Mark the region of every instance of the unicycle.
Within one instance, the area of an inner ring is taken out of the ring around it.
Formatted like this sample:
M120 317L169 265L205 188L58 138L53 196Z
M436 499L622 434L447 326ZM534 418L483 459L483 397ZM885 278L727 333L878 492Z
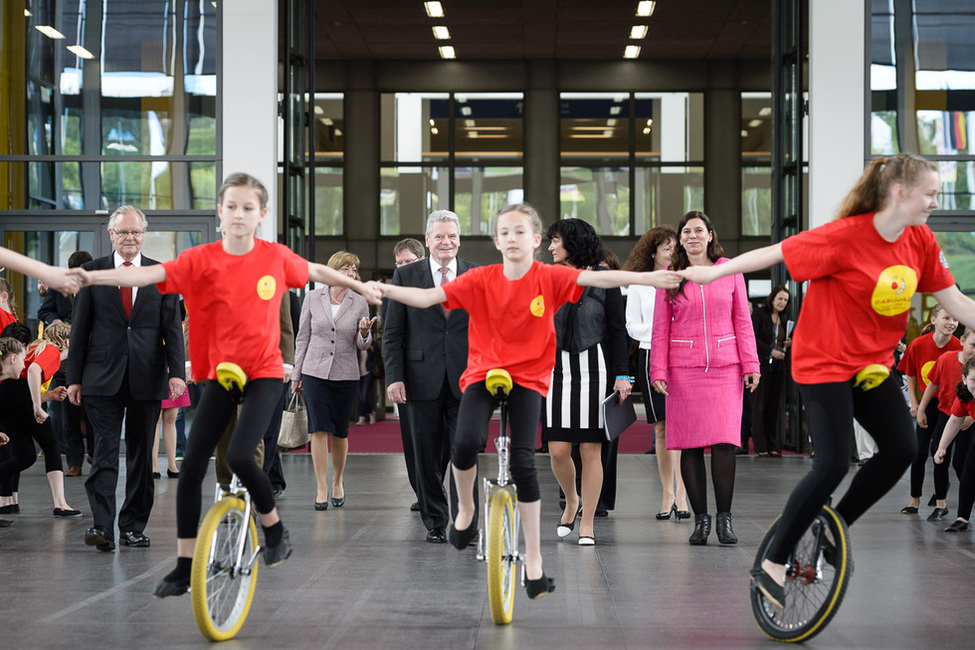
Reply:
M785 609L780 609L766 599L765 595L752 583L750 590L751 604L756 621L765 634L775 640L785 642L801 642L810 639L823 630L838 610L846 591L853 568L848 529L842 518L828 505L824 505L813 523L803 534L786 563L785 592ZM780 522L778 518L770 527L760 545L753 568L759 568L766 556ZM830 534L836 545L829 543L826 531Z
M190 589L194 615L201 633L212 642L226 640L235 636L247 617L254 595L258 570L258 559L261 553L253 512L251 497L235 474L229 486L216 485L215 503L208 511L199 530L193 556ZM230 392L235 402L239 402L247 378L241 368L233 363L222 363L217 366L217 381Z
M512 621L517 562L522 559L517 548L520 532L520 516L517 506L517 488L510 480L508 471L510 438L507 433L507 397L511 390L513 383L509 373L501 368L489 371L485 380L486 387L500 405L500 433L495 442L498 454L498 474L496 479L484 478L484 490L483 525L480 530L477 558L486 562L487 570L489 601L492 618L495 624L508 624Z

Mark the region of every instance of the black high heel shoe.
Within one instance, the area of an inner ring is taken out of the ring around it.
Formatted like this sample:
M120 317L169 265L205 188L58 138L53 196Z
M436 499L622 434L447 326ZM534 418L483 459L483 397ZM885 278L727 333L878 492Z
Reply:
M691 515L690 511L686 510L676 510L676 516L678 520L690 519Z
M654 515L657 520L670 520L671 514L675 514L678 518L676 504L673 504L670 509L665 512L659 512Z
M523 565L523 581L527 594L530 599L536 599L555 591L555 583L554 579L549 578L543 573L539 579L535 580L527 579L527 575Z
M695 517L695 528L688 540L690 545L706 545L708 537L711 531L711 517L707 514L697 514Z
M730 512L717 513L716 528L716 532L719 543L727 545L738 544L738 539L732 528L732 517Z

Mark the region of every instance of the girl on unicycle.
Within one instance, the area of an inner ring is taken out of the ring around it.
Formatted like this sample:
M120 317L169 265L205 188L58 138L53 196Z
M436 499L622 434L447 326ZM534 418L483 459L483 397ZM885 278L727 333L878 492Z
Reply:
M177 259L163 264L104 271L72 270L86 284L137 286L156 284L161 293L182 293L189 315L190 354L194 382L206 381L182 465L177 490L177 567L155 585L154 594L157 598L181 595L188 589L201 508L201 487L211 456L236 405L230 393L216 381L216 366L223 361L239 364L248 378L241 402L241 412L228 447L227 462L251 494L265 534L264 557L267 566L275 566L291 555L291 542L277 512L270 482L252 457L279 399L284 368L279 348L280 329L279 310L282 294L288 287L303 287L309 280L351 289L379 305L379 292L322 264L310 263L282 245L255 238L255 232L267 213L268 192L258 179L239 172L227 177L219 193L218 212L223 240L186 249Z
M835 221L796 235L774 245L745 253L724 265L689 268L681 272L688 280L705 283L732 273L752 272L784 261L795 282L810 281L793 338L793 374L802 396L807 422L816 452L812 469L791 493L765 558L752 573L753 584L776 608L785 608L786 560L847 472L853 417L876 440L880 451L862 466L835 510L850 525L896 484L914 457L915 443L912 421L896 380L888 376L877 384L858 381L866 367L880 364L880 374L893 363L892 352L905 331L912 295L917 291L932 293L944 309L969 327L975 325L975 304L957 289L943 254L926 223L931 211L938 207L939 177L934 164L914 154L902 154L874 159L845 198Z
M463 308L470 314L468 364L459 384L463 392L458 417L458 426L452 450L453 471L459 499L458 512L449 533L450 542L460 551L466 548L476 532L473 492L480 438L496 406L483 381L490 369L503 368L509 372L515 384L507 399L511 438L510 451L511 473L516 487L525 540L525 586L528 597L535 599L554 590L554 582L544 574L540 549L540 495L534 461L534 446L543 399L547 393L554 364L556 341L553 316L563 303L578 300L584 286L611 288L632 284L643 284L660 288L677 288L680 276L670 270L640 273L617 271L590 271L544 264L533 259L542 237L542 221L534 208L526 204L503 207L496 216L494 243L503 256L503 264L473 268L439 288L422 289L384 284L380 286L384 297L421 308L443 303L448 309Z

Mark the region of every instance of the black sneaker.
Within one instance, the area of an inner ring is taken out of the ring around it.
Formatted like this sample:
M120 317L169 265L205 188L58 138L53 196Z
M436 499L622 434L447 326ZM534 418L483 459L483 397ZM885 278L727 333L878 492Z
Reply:
M274 567L280 564L290 556L293 551L288 530L284 529L280 543L273 547L267 547L263 549L263 553L265 562L268 567Z
M172 581L164 578L157 582L154 588L153 595L155 598L160 599L167 597L185 595L189 590L190 583L189 580L178 580Z

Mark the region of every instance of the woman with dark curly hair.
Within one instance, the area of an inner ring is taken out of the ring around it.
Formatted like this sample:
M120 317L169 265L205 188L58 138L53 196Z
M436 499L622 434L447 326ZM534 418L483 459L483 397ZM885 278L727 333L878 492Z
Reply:
M626 296L626 326L629 336L639 343L637 377L643 397L647 420L654 427L656 460L662 488L662 501L660 509L655 515L657 520L669 520L673 514L677 520L689 518L686 493L680 471L680 450L668 449L666 443L665 396L651 389L649 378L651 341L653 326L656 288L631 285ZM670 266L677 245L678 233L673 227L665 225L651 229L642 236L630 254L624 270L639 272L666 269Z
M759 380L759 365L743 275L736 274L709 285L685 282L677 289L656 293L651 352L651 378L654 389L666 395L666 409L671 417L667 439L668 449L681 449L681 472L695 516L695 528L689 539L690 545L705 545L711 530L711 519L707 506L707 486L704 454L705 446L711 449L711 474L714 487L717 515L716 532L720 544L736 544L738 540L732 529L731 508L735 477L735 451L739 442L744 387L754 390ZM678 227L680 240L671 269L677 271L689 268L718 266L727 262L708 216L702 212L692 211L685 214Z
M622 400L628 396L632 388L628 375L628 362L623 298L619 289L587 288L577 302L563 305L555 315L557 355L545 406L542 436L548 445L553 471L566 497L566 505L556 530L558 537L565 538L573 531L581 500L576 490L576 471L571 455L572 445L578 442L582 461L581 507L582 513L578 543L581 547L595 545L594 518L603 483L602 448L605 438L600 404L613 390L619 390ZM600 239L590 224L578 219L565 219L555 222L547 231L554 262L579 269L596 270L604 258Z

